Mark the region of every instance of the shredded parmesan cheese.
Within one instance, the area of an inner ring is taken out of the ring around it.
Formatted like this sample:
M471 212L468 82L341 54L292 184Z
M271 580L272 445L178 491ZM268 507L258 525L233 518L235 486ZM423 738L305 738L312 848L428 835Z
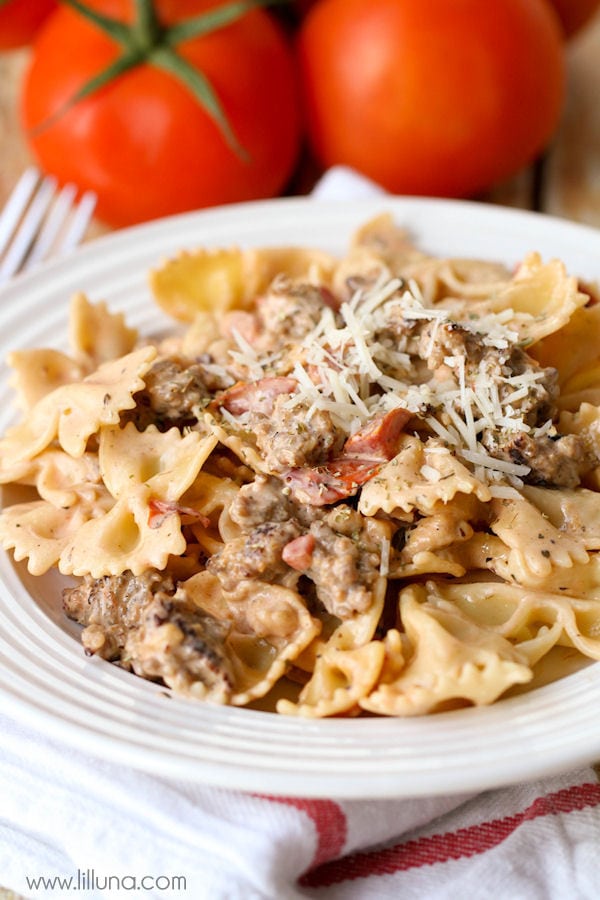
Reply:
M506 460L502 460L492 457L479 445L478 451L473 452L467 449L460 449L459 452L461 456L469 462L492 470L512 475L519 476L526 475L530 470L529 466L517 464Z
M468 464L480 478L498 488L498 481L508 487L510 478L518 479L530 471L529 467L494 457L485 447L485 435L529 433L536 437L554 433L551 421L537 429L527 426L520 409L545 373L530 367L522 373L502 372L500 358L484 355L477 366L468 359L465 345L462 354L449 342L440 372L417 374L414 364L415 346L409 340L416 327L425 337L424 361L431 357L439 343L455 330L461 333L475 334L482 345L507 359L519 335L510 326L515 314L511 309L453 320L449 309L426 304L416 283L391 277L385 268L371 286L358 288L349 301L341 305L338 315L326 305L315 327L294 349L295 362L291 374L297 380L297 391L283 404L290 409L305 406L309 422L317 410L328 413L336 427L350 434L377 415L399 407L421 417L429 429ZM235 330L231 331L238 349L229 351L234 362L246 366L253 379L261 379L277 355L261 355ZM431 467L424 467L428 479L436 478Z

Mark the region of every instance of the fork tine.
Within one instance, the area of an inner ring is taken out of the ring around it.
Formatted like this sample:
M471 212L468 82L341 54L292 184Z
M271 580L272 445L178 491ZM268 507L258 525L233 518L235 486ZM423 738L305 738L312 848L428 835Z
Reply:
M97 200L97 195L91 191L86 191L82 196L72 215L70 223L57 249L57 255L61 256L65 255L77 246L81 240L93 215Z
M77 204L75 200L78 188L73 184L66 184L56 196L57 179L48 175L40 182L40 173L32 166L23 175L17 184L0 218L0 259L4 247L6 251L0 265L0 285L19 271L29 270L50 255L64 256L80 242L93 215L97 200L96 194L91 191L85 192Z
M33 194L40 178L40 174L35 167L30 167L24 171L12 192L0 216L0 255L4 253Z
M22 267L23 271L29 270L46 257L52 248L72 209L77 190L75 184L67 184L60 191L42 227L31 251Z
M57 181L54 177L48 176L43 179L28 208L13 240L0 267L0 281L8 279L17 272L29 249L49 205L55 193Z

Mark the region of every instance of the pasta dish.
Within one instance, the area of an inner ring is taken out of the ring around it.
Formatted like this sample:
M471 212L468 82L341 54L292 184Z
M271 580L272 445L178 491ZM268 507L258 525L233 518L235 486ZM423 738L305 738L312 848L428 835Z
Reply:
M421 250L389 216L381 215L355 232L344 258L301 247L199 250L162 262L149 277L155 299L174 322L169 335L141 336L105 304L78 294L70 302L69 353L49 348L17 350L8 358L21 418L0 440L0 482L31 494L5 506L0 515L0 542L37 577L54 568L69 579L61 597L66 615L81 625L83 650L191 698L308 717L371 715L410 716L493 702L508 692L535 686L552 660L600 660L600 306L592 287L579 282L560 262L529 253L513 272L497 262L435 257Z

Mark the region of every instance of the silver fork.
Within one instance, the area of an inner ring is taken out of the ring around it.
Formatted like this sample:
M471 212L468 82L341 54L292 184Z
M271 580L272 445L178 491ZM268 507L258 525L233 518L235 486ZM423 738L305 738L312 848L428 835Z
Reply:
M77 187L72 184L67 184L59 190L57 180L52 176L44 176L34 167L29 167L21 176L0 215L0 284L4 283L17 273L31 269L49 257L63 256L73 250L82 239L93 214L96 203L96 195L89 190L77 199Z

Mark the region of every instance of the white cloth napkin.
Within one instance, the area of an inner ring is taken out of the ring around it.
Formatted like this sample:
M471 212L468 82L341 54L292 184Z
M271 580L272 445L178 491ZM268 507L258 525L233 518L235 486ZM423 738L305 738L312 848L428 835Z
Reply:
M194 900L282 900L313 897L322 900L351 900L492 898L499 900L567 900L600 896L596 854L600 839L600 785L592 767L549 779L469 797L454 796L411 800L355 801L267 798L156 777L92 758L0 715L0 884L27 897L143 897ZM347 169L336 168L325 175L314 192L320 198L367 196L381 189ZM515 747L515 753L527 752L527 748Z

